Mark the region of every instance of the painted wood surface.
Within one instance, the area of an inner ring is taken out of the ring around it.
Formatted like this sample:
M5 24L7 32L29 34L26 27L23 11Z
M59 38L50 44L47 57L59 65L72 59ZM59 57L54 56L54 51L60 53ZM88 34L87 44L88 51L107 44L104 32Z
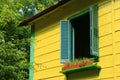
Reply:
M94 71L90 71L81 73L78 72L78 73L68 75L68 80L120 80L120 0L103 0L102 2L98 3L99 5L98 12L98 16L99 36L99 60L98 65L100 65L102 69L101 70L99 73L99 74L93 70ZM36 25L35 30L35 38L34 59L34 80L64 80L66 77L62 74L58 72L62 69L62 65L60 62L60 26L59 22L56 23L52 25L49 25L45 27L43 26L42 28L40 25ZM94 75L91 75L92 74Z
M120 67L120 60L118 60L118 56L120 59L120 52L116 52L118 51L115 49L120 49L117 45L118 44L120 40L119 36L115 36L119 34L120 23L120 19L119 15L120 17L119 11L120 7L119 3L120 5L120 0L107 0L99 4L99 52L100 60L98 64L99 66L100 64L102 68L100 73L98 79L105 80L119 80L118 77L119 75L120 77L120 73L117 72L120 72L120 70L117 69ZM117 22L119 23L116 23Z
M59 80L63 80L64 76L63 78L64 75L59 73L58 71L62 70L61 69L62 64L60 64L60 29L59 24L55 24L57 25L50 27L52 26L49 26L43 29L38 29L40 30L36 32L35 35L36 35L35 40L35 46L36 44L35 48L34 63L35 63L34 66L35 64L34 69L35 69L34 76L34 80L39 80L37 79L44 80L54 80L58 79ZM39 26L35 28L37 30Z

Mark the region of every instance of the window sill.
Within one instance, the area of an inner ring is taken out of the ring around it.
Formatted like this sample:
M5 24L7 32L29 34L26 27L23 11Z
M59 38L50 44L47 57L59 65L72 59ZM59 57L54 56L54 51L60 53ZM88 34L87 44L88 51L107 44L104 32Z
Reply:
M73 69L63 70L59 72L65 74L72 73L81 71L92 70L90 69L99 70L101 69L101 67L95 64L91 64L91 65L80 67L82 68L71 68Z
M90 58L88 59L94 62L98 62L99 61L99 57L92 57L94 58Z

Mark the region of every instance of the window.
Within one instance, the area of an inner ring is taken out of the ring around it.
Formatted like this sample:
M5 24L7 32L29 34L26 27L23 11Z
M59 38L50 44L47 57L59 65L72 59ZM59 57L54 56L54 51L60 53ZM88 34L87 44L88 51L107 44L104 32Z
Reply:
M90 52L90 14L91 13L87 12L82 15L78 17L71 20L70 21L71 24L73 29L74 29L74 35L73 36L74 40L73 44L74 42L74 48L73 46L74 50L75 55L74 53L75 57L74 55L75 58L86 57L91 57Z
M62 19L60 23L61 25L61 61L62 63L66 61L73 60L77 58L84 57L92 58L98 56L98 32L97 17L98 13L97 12L97 6L95 5L93 6L92 6L87 10L86 10L79 14L73 16L68 19L70 20L62 21Z

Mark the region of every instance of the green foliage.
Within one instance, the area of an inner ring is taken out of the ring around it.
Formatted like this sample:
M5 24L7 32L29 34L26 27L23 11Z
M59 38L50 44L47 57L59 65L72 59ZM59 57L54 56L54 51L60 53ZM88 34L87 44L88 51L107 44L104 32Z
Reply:
M29 17L46 8L56 3L57 0L0 0L0 80L28 80L29 74L29 69L30 65L29 61L30 47L30 35L31 29L30 31L30 26L28 26L20 28L17 27L21 20L22 21L24 19Z
M29 70L27 70L29 66L28 63L27 59L25 59L25 53L15 48L16 47L15 44L14 44L10 42L6 42L8 43L4 43L0 45L0 76L1 80L26 80L27 77L28 79L28 73L27 71Z

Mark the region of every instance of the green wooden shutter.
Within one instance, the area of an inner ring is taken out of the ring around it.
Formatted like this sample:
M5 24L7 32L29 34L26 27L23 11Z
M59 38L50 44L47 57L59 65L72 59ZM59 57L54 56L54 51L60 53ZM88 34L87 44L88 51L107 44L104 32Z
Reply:
M70 22L68 21L60 21L61 29L61 63L65 63L63 62L71 60L71 29Z
M90 9L90 22L91 28L90 26L91 38L91 42L90 45L91 43L90 49L91 47L91 55L98 56L98 49L99 51L98 46L98 9L97 5L93 5L95 6L91 6Z

